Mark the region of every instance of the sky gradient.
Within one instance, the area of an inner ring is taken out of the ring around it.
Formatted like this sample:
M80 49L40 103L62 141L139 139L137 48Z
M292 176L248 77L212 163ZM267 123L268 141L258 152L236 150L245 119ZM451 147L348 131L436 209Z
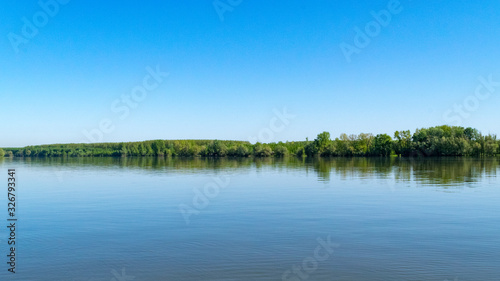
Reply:
M500 133L500 35L500 1L494 1L320 1L157 1L133 1L111 2L74 0L57 2L42 0L41 3L58 4L43 8L37 1L11 1L0 4L1 63L0 72L1 122L0 147L15 147L39 144L99 141L113 142L158 139L219 139L276 141L313 139L319 132L328 131L335 137L343 133L385 133L445 124L476 127L484 133ZM358 50L347 59L341 47L346 44ZM284 122L275 114L285 109L291 117ZM391 19L381 17L377 23L373 14L386 15L387 10ZM398 13L390 12L390 7L398 7Z

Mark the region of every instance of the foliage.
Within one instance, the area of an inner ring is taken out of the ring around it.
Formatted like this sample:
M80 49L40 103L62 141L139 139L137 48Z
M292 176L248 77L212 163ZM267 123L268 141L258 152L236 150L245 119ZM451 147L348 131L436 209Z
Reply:
M288 155L288 150L285 146L281 145L278 145L274 150L274 155L277 157L283 157Z
M267 157L271 156L273 152L271 148L268 144L256 143L256 144L254 147L254 156L259 157Z
M371 154L377 156L390 156L392 149L393 145L392 140L390 136L386 134L380 134L374 137L373 146Z
M240 141L205 140L159 140L123 143L66 144L30 146L22 148L0 148L0 156L15 157L115 157L123 156L188 157L285 157L289 155L303 157L342 157L387 156L394 154L401 156L491 156L500 154L500 142L495 135L482 135L477 129L452 126L445 126L417 129L413 135L408 131L395 131L393 140L388 134L379 134L375 136L368 134L351 135L343 134L333 140L329 132L321 132L314 141L302 141L282 142L265 144L257 143L253 145L248 142Z

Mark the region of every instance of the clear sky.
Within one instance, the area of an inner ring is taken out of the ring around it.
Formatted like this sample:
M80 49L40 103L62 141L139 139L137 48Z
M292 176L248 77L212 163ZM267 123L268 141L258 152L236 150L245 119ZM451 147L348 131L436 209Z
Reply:
M222 139L278 141L313 139L320 131L329 131L334 138L342 133L392 133L396 130L451 124L476 127L484 133L500 133L500 1L484 1L369 1L260 1L256 0L108 1L59 0L64 3L42 0L43 6L34 1L3 1L0 5L0 76L1 120L0 147L22 146L36 144L100 141L130 141L156 139ZM275 115L284 109L295 118L285 118L286 125Z

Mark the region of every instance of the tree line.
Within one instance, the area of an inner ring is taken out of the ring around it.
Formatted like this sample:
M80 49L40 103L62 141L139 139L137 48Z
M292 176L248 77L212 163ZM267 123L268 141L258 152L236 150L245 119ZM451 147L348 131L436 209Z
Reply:
M396 131L392 137L386 134L367 134L351 135L343 134L332 140L329 132L322 132L313 140L271 143L259 143L253 144L243 141L203 140L157 140L138 142L116 143L75 144L60 144L29 146L22 148L0 148L0 156L4 155L8 157L115 157L138 156L181 157L283 157L288 156L311 157L319 156L326 157L404 156L492 156L500 154L500 140L497 140L496 135L483 135L477 129L443 125L434 127L418 129L412 134L409 130L403 131Z

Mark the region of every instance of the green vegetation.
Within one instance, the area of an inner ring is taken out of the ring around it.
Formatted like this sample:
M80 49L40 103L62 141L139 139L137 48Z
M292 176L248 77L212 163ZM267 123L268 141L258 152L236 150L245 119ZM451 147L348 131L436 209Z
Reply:
M394 133L394 139L386 134L379 134L375 136L371 134L348 135L343 134L338 138L332 140L328 132L321 132L314 141L283 142L266 144L262 143L251 144L243 141L197 140L157 140L140 142L120 143L71 144L62 144L31 146L20 148L10 148L0 149L0 155L23 157L90 157L133 156L188 157L282 157L288 156L311 157L339 157L388 156L395 155L407 157L412 156L491 156L500 154L500 142L495 135L483 135L473 128L454 127L444 126L419 129L412 135L410 131L398 131Z

